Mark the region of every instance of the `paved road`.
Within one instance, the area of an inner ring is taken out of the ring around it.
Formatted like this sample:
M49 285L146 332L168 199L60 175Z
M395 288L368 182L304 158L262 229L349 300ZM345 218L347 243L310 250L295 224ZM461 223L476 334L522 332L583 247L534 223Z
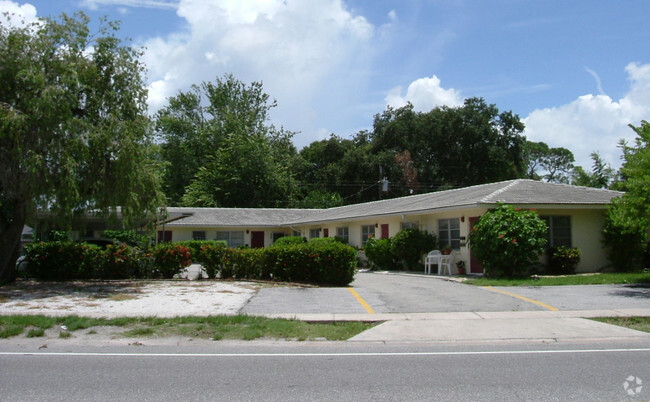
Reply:
M250 314L307 314L314 313L355 314L372 312L381 313L474 312L512 311L584 310L607 309L650 309L650 287L623 285L561 286L549 287L506 287L490 289L466 285L432 276L372 273L359 273L352 285L358 297L347 288L263 288L241 311Z
M16 354L0 351L0 393L2 400L21 401L50 401L95 400L99 401L246 400L302 401L309 400L504 400L624 400L630 398L644 400L650 399L650 349L648 344L627 344L605 345L586 344L556 345L543 344L500 347L485 345L459 348L453 345L413 345L391 346L374 344L326 343L251 345L214 343L202 348L155 348L144 346L125 349L115 347L76 350L71 347Z

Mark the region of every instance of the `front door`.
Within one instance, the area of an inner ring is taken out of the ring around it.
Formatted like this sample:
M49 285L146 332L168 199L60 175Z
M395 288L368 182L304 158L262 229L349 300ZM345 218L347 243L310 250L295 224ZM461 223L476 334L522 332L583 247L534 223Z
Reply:
M264 231L252 231L251 234L251 247L254 248L263 248L264 246Z
M473 254L471 250L471 242L470 245L470 273L483 273L483 269L481 264L473 255ZM472 233L474 225L477 223L480 218L481 217L470 217L469 220L469 229L470 233Z
M381 237L382 239L386 239L389 238L389 224L381 224Z

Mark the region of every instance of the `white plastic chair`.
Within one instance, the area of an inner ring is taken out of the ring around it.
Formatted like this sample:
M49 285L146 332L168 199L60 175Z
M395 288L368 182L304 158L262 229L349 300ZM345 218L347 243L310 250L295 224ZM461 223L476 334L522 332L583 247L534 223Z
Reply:
M456 251L452 250L450 254L446 255L442 255L439 257L438 274L442 275L446 271L448 274L450 276L454 274L454 262Z
M434 250L429 252L425 258L425 273L427 274L431 274L431 269L432 265L439 265L439 257L441 256L441 252L438 250Z

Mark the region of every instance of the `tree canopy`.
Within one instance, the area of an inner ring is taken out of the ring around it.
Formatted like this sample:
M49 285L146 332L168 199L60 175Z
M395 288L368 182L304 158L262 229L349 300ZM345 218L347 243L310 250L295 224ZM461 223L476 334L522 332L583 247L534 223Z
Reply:
M293 157L298 153L290 140L294 134L268 124L268 113L276 104L263 90L262 84L257 82L247 85L228 74L222 79L218 77L215 83L205 82L169 99L169 104L156 114L156 127L158 135L162 142L162 157L167 163L165 174L165 191L171 205L211 207L270 207L285 206L290 202L293 185Z
M161 202L159 169L153 159L151 126L146 114L146 88L143 80L144 66L139 62L140 51L124 45L114 35L118 28L117 24L103 21L99 32L92 34L88 26L90 20L85 14L63 15L57 19L44 19L23 27L0 25L0 162L0 282L12 279L14 263L24 224L40 210L65 220L82 211L90 210L103 215L115 214L119 205L127 223L133 222L147 213L155 213Z

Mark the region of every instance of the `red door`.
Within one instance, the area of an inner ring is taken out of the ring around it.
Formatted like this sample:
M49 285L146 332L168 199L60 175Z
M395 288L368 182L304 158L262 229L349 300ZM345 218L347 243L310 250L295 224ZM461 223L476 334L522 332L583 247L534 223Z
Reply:
M389 224L381 224L381 238L384 239L389 238Z
M324 228L323 231L323 235L325 238L329 237L329 230L328 228Z
M470 273L483 273L483 269L481 264L478 260L473 257L471 250L471 243L470 246ZM469 224L470 234L472 231L474 226L478 221L480 217L470 217L469 220Z
M254 248L263 248L264 246L264 231L252 231L251 234L251 247Z

